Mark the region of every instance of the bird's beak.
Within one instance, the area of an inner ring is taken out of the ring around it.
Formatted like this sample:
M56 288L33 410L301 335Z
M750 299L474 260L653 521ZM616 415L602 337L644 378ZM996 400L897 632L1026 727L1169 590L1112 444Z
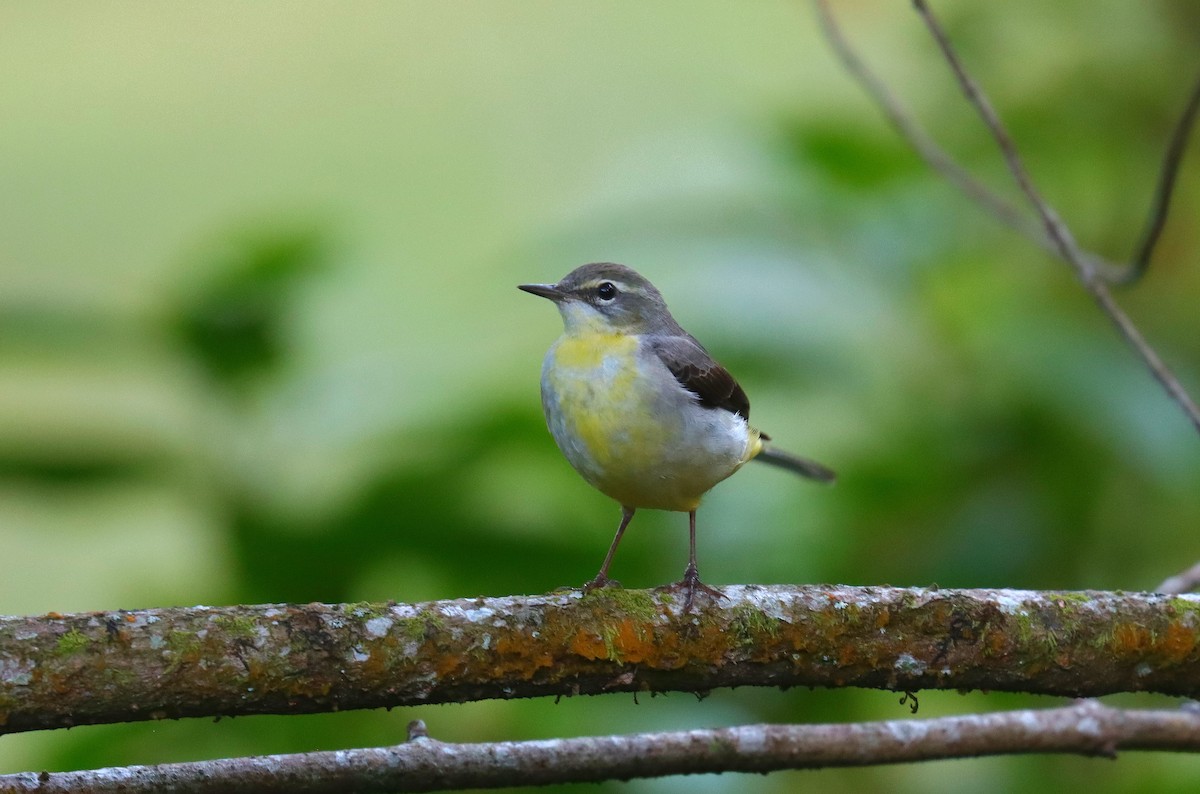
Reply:
M559 289L556 284L523 284L517 286L520 290L549 299L557 303L561 301L566 297L566 293Z

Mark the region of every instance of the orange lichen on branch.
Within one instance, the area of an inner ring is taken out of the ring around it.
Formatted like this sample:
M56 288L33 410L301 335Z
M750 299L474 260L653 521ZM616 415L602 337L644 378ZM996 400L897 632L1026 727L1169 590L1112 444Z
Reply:
M598 633L586 629L580 628L576 633L570 645L570 652L586 660L607 659L607 649L603 639Z
M606 588L585 594L569 591L529 597L483 598L413 604L279 605L80 614L45 618L0 618L0 732L148 718L308 712L467 700L624 691L700 690L723 686L860 686L913 691L924 688L1005 690L1077 696L1140 690L1200 696L1200 597L1139 594L837 587L729 586L723 599L699 599L687 613L670 593Z
M1165 662L1174 664L1186 660L1195 650L1197 643L1197 635L1195 630L1184 625L1178 621L1173 621L1167 625L1166 631L1159 642L1159 650L1163 654Z
M1123 654L1141 655L1154 646L1152 633L1144 626L1132 623L1125 622L1116 625L1113 630L1112 639L1113 650Z
M617 622L615 632L611 639L611 645L617 658L623 663L635 664L648 661L657 655L652 633L648 632L641 626L635 623L632 619L627 618Z

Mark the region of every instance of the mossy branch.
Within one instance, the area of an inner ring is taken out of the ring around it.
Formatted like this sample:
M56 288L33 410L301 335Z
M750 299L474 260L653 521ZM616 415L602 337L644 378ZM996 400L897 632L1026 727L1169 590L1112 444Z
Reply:
M701 691L724 686L856 686L897 690L982 689L1087 697L1122 691L1149 691L1194 697L1200 694L1200 595L919 589L831 586L729 586L722 601L703 600L687 615L669 593L619 589L408 604L283 605L181 608L0 618L0 733L148 719L326 711L455 701L632 691Z

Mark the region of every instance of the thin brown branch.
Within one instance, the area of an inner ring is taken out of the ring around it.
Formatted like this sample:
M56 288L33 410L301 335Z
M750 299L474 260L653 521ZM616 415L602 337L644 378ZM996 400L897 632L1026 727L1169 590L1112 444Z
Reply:
M1177 594L1193 592L1200 588L1200 562L1198 562L1188 569L1165 580L1156 588L1155 592L1167 594Z
M1120 277L1120 283L1131 284L1140 279L1148 268L1168 214L1175 183L1200 106L1200 77L1193 87L1181 116L1174 129L1164 157L1157 185L1152 199L1150 213L1140 242L1128 268Z
M1050 252L1055 252L1052 243L1044 234L1040 226L1025 215L1021 210L976 179L932 139L915 121L912 115L881 79L866 65L849 44L827 0L814 0L824 34L850 76L857 80L879 106L888 120L902 137L906 139L920 157L932 168L1003 223L1037 242Z
M1057 753L1113 757L1122 750L1200 751L1200 712L1193 710L1118 710L1090 700L1065 707L917 720L895 720L849 724L755 725L716 729L517 742L451 744L420 737L398 746L60 773L25 773L0 777L0 792L51 794L86 791L96 794L251 794L339 794L343 792L414 792L572 783L689 774L862 766L956 758L1037 753Z
M1060 252L1041 224L974 177L933 140L916 122L913 115L879 77L871 70L850 45L827 0L814 0L823 31L833 50L848 72L878 104L885 116L901 136L930 167L996 219L1036 244L1048 253L1059 256ZM1122 278L1129 270L1092 253L1083 252L1090 266L1107 279Z
M936 143L916 122L913 116L898 98L855 52L842 30L828 0L814 0L825 36L849 75L858 82L875 101L897 131L929 166L987 212L1048 252L1065 259L1055 239L1045 231L1044 225L1028 217L1018 208L975 178ZM1183 112L1173 130L1165 152L1143 232L1133 257L1128 264L1120 265L1092 252L1076 248L1076 254L1094 274L1107 282L1128 285L1137 282L1147 270L1169 213L1170 203L1191 132L1200 113L1200 78L1191 90Z
M1013 142L988 99L967 72L940 24L924 0L913 0L914 6L934 38L951 68L964 94L986 125L1000 149L1010 172L1040 218L1047 234L1061 255L1074 269L1081 282L1099 307L1112 322L1122 336L1192 423L1195 429L1200 433L1200 410L1179 381L1117 304L1091 264L1077 246L1070 232L1057 213L1040 195L1024 167Z
M1000 590L940 590L831 586L727 586L724 599L703 601L690 614L667 592L612 589L415 604L285 605L183 608L0 619L0 733L148 719L326 711L486 699L650 691L697 691L729 686L854 686L909 691L932 689L1020 691L1080 697L1127 691L1149 691L1194 697L1200 694L1200 596L1089 592L1071 593Z

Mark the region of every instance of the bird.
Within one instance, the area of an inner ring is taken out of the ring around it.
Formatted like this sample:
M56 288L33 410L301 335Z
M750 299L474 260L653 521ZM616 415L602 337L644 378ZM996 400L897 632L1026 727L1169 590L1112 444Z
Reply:
M619 263L599 262L579 266L555 283L520 284L518 289L553 301L562 317L563 333L546 352L541 372L541 401L548 429L562 454L585 481L621 505L622 518L598 574L583 586L585 592L619 583L608 576L617 547L638 508L689 513L689 560L682 579L666 588L685 592L684 611L690 610L697 591L722 599L724 593L701 582L696 561L696 513L704 494L752 460L766 462L819 482L833 483L836 473L818 462L771 447L769 436L750 425L750 403L739 383L673 317L657 287L636 271Z

